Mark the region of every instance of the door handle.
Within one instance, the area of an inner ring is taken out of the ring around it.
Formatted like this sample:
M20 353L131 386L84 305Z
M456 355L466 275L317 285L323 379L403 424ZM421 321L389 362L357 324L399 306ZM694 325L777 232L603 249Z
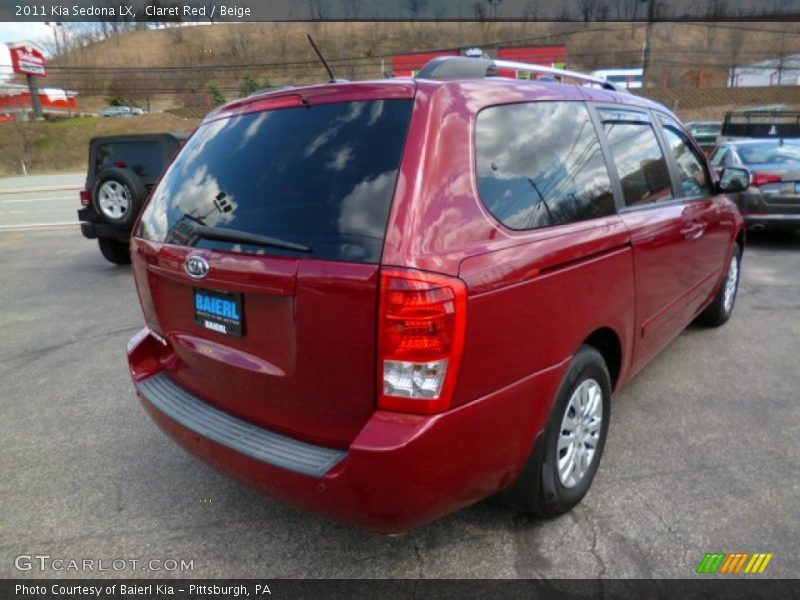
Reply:
M695 221L690 224L684 227L679 232L688 240L694 240L699 238L703 236L705 232L706 228L706 224L698 221Z

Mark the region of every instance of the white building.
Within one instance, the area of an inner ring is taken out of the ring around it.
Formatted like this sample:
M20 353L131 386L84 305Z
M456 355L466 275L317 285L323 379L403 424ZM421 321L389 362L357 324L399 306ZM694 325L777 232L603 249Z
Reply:
M800 54L784 56L782 61L778 58L769 59L749 65L733 69L729 75L729 81L733 87L767 86L776 85L800 85Z
M13 73L11 62L11 56L8 47L4 42L0 42L0 81L4 81L11 77Z

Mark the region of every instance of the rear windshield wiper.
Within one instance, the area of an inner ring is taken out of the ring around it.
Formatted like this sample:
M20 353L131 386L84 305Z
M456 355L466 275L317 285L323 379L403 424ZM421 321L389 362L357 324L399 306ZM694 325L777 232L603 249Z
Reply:
M249 233L227 228L202 225L193 225L191 228L191 233L197 236L192 245L198 240L202 239L220 241L224 241L262 246L307 253L312 252L312 248L307 246L279 239L257 234Z

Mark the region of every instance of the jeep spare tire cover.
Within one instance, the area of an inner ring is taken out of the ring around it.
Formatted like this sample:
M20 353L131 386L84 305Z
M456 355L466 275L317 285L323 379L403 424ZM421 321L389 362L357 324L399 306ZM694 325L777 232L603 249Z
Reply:
M147 194L146 188L138 175L129 169L121 168L108 168L103 170L97 175L92 197L96 210L103 220L112 225L127 228L131 228L138 215Z

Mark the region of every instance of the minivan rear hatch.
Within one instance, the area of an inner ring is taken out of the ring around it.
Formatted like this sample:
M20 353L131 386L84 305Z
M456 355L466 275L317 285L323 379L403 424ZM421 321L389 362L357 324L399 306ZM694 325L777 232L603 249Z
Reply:
M376 97L376 87L330 86L326 95L289 93L249 103L201 125L169 168L143 212L133 246L134 273L146 320L151 329L168 341L162 364L174 381L207 402L245 420L283 434L332 447L346 447L376 408L376 339L379 268L386 228L412 111L414 84L386 86L390 97ZM339 96L329 89L343 88Z

